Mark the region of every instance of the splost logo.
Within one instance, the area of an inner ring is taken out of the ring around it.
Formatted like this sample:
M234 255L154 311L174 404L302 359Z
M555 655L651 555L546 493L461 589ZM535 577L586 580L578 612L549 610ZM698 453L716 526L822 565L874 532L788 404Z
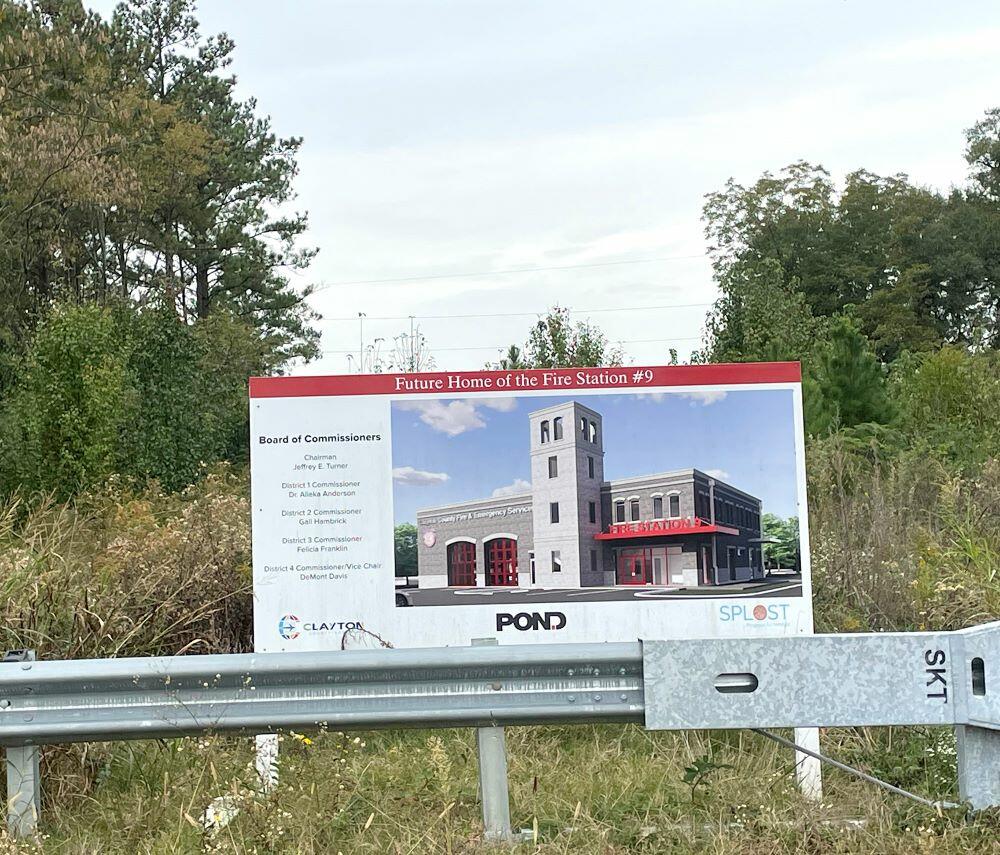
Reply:
M764 605L759 603L752 606L742 604L726 604L720 605L720 621L725 622L750 623L779 623L787 621L787 611L790 604L782 603Z
M559 630L566 626L566 614L559 612L533 613L524 612L515 614L505 613L496 613L496 628L499 633L506 627L512 627L517 630L522 631L543 629L548 630Z

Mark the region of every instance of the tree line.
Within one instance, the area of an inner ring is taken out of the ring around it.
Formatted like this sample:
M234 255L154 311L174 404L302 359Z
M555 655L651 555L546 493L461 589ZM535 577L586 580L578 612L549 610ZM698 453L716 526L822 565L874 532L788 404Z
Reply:
M703 215L719 296L707 318L703 348L693 356L696 361L799 360L803 361L807 430L816 438L841 431L870 440L875 433L891 446L913 442L965 464L990 456L998 449L995 417L997 410L996 350L1000 342L997 319L1000 303L1000 109L991 109L966 131L965 153L969 173L964 185L943 193L913 183L904 173L884 177L863 169L850 173L839 187L824 168L801 160L745 186L731 179L722 190L708 195Z
M279 138L252 98L239 99L230 69L235 44L227 35L206 36L199 30L191 0L125 0L106 21L76 0L0 1L0 489L53 490L62 497L115 472L181 485L191 479L199 463L244 453L247 375L281 370L291 359L315 357L319 335L306 300L310 290L292 288L287 273L307 266L315 252L299 243L307 222L304 213L283 213L292 200L300 138Z
M319 334L307 302L310 289L291 287L288 271L306 269L315 251L302 245L306 215L290 212L300 138L278 138L252 98L238 98L230 67L235 47L229 36L201 33L191 0L124 0L107 20L85 10L79 0L0 0L0 491L51 492L63 499L115 475L181 488L214 460L246 460L247 448L246 378L318 356ZM930 454L961 470L973 469L1000 451L1000 402L997 315L1000 305L1000 110L989 110L966 131L967 181L945 193L920 186L901 173L884 177L860 168L838 183L821 166L800 161L745 185L732 180L707 197L703 217L719 296L706 320L703 346L691 359L702 362L796 359L803 361L807 433L816 442L835 435L867 455ZM621 365L626 357L598 326L557 306L543 316L491 368ZM397 339L392 354L371 356L371 368L419 371L433 367L432 353L418 327Z

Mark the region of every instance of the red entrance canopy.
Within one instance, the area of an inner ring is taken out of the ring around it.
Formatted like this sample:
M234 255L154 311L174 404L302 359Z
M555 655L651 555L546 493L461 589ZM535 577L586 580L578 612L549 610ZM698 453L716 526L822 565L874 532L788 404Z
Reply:
M739 531L733 528L707 522L696 517L632 522L613 524L608 527L608 531L595 534L595 540L633 539L651 537L665 537L683 535L721 533L719 534L738 535Z

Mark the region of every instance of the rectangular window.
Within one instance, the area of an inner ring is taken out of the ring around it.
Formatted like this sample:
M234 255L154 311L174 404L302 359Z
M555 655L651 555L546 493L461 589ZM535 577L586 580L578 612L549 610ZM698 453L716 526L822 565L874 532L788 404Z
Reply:
M671 518L678 518L680 515L680 508L679 495L674 494L669 496L669 514Z
M559 502L551 502L550 505L550 523L559 523Z
M590 549L590 558L591 572L596 574L598 570L598 560L597 553L596 549Z
M615 520L617 523L621 523L625 522L625 505L624 501L617 501L615 504Z
M592 501L588 503L589 523L596 523L596 503Z
M595 464L593 456L588 456L588 477L592 479L595 477Z
M550 456L548 459L548 476L550 479L558 477L558 456Z
M561 554L560 550L553 550L551 554L552 572L561 572L562 567L561 564Z
M639 521L640 517L639 499L634 499L630 501L630 517L631 521Z
M655 496L653 499L653 519L663 519L663 500L662 496Z

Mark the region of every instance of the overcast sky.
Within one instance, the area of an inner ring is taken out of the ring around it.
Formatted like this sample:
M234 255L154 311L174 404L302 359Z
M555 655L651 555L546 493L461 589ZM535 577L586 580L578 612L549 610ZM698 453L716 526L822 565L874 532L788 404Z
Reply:
M511 341L523 341L532 314L558 302L599 323L637 365L663 362L670 345L684 358L696 344L714 289L699 217L703 198L731 176L744 183L800 157L824 164L838 178L858 166L885 173L904 171L919 183L945 189L964 180L963 131L991 106L1000 106L1000 2L754 0L725 2L542 0L403 2L312 0L202 0L197 11L205 32L227 31L238 44L234 66L243 96L254 95L279 134L304 136L296 206L310 213L309 243L321 252L301 281L327 286L312 299L323 328L324 358L303 371L336 374L351 369L345 351L359 349L358 312L366 312L365 339L393 339L415 316L441 369L478 369ZM433 276L450 277L365 285L337 283ZM571 267L511 275L490 272L539 267ZM499 313L524 315L481 318L426 317ZM89 3L105 13L113 3Z

